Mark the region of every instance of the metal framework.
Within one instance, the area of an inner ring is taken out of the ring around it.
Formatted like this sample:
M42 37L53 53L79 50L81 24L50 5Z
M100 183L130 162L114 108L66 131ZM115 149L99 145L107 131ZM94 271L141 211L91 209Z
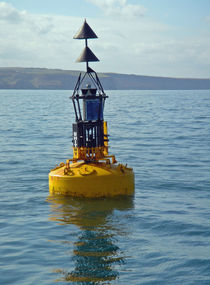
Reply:
M71 97L73 104L75 115L75 123L73 123L73 151L74 153L73 160L96 161L103 158L108 155L108 142L107 125L104 121L103 113L106 99L107 97L97 74L94 70L90 68L88 63L91 61L100 61L88 47L87 40L89 38L97 38L96 34L92 30L85 20L84 24L74 38L77 39L85 39L85 48L76 62L86 62L86 73L80 73ZM90 81L85 87L83 86L86 80ZM92 83L94 87L91 86Z

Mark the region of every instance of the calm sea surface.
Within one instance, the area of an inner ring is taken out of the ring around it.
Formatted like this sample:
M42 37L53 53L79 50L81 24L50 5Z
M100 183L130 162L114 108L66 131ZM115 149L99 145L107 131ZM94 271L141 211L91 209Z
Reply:
M61 197L48 197L48 172L57 164L72 156L71 125L74 120L73 108L69 99L71 92L65 91L8 91L0 90L0 97L0 273L0 284L30 285L63 284L152 284L171 285L210 284L210 91L108 91L109 98L106 103L105 118L108 122L110 137L110 152L116 155L119 162L125 163L134 168L136 185L135 196L131 198L103 199L77 199Z

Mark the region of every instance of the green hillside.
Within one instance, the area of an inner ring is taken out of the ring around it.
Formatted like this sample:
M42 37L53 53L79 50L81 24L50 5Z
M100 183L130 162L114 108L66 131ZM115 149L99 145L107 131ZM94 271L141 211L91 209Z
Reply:
M76 83L79 71L65 70L56 69L36 68L6 68L2 67L0 70L0 89L45 89L54 90L58 89L65 90L73 90ZM210 89L210 79L177 78L147 76L123 74L111 73L98 73L104 89L119 90L177 90Z

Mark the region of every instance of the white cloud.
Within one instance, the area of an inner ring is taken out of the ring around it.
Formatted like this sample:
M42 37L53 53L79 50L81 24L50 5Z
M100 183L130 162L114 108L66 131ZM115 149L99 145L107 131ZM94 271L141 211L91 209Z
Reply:
M72 44L73 41L72 36L81 24L82 20L78 18L68 17L62 16L42 15L31 14L25 11L20 11L8 3L0 2L0 25L5 28L0 30L0 66L26 66L31 67L31 66L55 68L57 67L70 68L71 66L71 59L72 55L77 56L77 43ZM66 61L69 57L70 61Z
M91 67L98 71L105 72L134 73L148 75L186 77L210 77L209 64L210 66L210 38L205 34L196 34L192 37L184 36L174 33L174 28L148 18L144 17L136 18L131 21L127 21L122 17L116 21L115 18L109 17L91 18L87 20L90 25L99 37L99 39L88 41L90 47L100 60L100 63L91 63ZM83 19L78 17L73 17L50 15L37 15L16 9L8 3L0 2L0 24L3 29L0 29L0 66L44 67L50 68L73 69L85 70L85 65L76 63L75 62L84 46L84 41L73 40L73 37L83 23ZM112 0L103 3L110 4L112 8L117 2L120 5L127 5L127 1L117 1Z
M101 9L104 13L105 15L110 16L114 16L117 21L118 16L119 17L130 18L136 17L140 17L144 14L146 10L143 6L139 5L128 4L127 1L128 0L86 0L89 2L95 5Z
M4 2L0 2L0 19L3 20L7 21L14 24L20 22L25 15L25 11L21 11L21 12L14 8L11 4Z

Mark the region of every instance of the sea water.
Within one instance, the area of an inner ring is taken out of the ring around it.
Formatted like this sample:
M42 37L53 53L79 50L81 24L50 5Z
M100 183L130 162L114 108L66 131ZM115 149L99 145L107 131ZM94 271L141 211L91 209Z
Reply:
M108 122L110 138L110 153L115 154L118 161L133 167L135 174L135 197L108 199L79 199L56 196L50 197L48 187L48 172L56 165L72 157L72 123L75 117L70 99L71 91L30 91L0 90L0 265L0 285L56 284L129 284L137 285L150 284L166 284L199 285L210 284L210 91L107 91L108 98L105 108L105 118Z

